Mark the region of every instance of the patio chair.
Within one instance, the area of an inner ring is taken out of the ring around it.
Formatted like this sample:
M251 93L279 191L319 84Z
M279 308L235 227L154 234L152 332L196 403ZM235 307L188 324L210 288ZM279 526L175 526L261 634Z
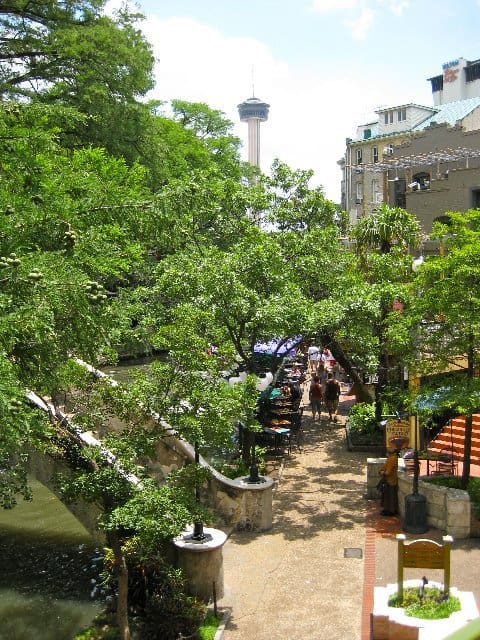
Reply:
M457 468L458 466L456 460L454 459L453 452L449 449L442 449L435 461L435 468L433 472L434 474L455 475L457 474Z

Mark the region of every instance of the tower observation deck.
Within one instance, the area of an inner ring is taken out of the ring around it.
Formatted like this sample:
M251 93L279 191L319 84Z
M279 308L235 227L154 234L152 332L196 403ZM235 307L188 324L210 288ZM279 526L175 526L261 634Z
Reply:
M260 123L266 121L268 118L269 109L270 105L255 97L252 97L238 105L240 120L248 123L248 161L256 166L260 166Z

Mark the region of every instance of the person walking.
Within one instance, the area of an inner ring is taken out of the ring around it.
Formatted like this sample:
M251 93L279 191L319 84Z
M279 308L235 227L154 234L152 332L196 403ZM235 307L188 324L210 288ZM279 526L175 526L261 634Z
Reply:
M332 421L337 422L337 415L339 402L340 392L341 391L339 382L335 378L332 372L329 372L327 378L325 385L325 403L329 416L329 420L334 420Z
M313 420L314 422L316 418L316 414L318 414L319 421L321 418L321 412L322 408L323 396L322 387L318 376L315 375L311 383L309 391L309 399L311 406Z
M320 350L318 346L313 343L308 347L308 353L309 371L314 374L316 373L319 360L320 356Z

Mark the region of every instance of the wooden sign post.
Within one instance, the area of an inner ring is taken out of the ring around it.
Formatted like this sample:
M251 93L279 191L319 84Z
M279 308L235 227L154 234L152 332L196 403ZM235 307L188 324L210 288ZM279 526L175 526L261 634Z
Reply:
M443 545L427 539L421 539L412 541L408 543L405 542L406 538L405 534L398 534L396 537L398 544L398 577L397 581L399 602L403 601L403 590L404 568L419 568L444 569L444 594L448 596L450 588L450 559L451 545L454 539L450 536L443 536Z

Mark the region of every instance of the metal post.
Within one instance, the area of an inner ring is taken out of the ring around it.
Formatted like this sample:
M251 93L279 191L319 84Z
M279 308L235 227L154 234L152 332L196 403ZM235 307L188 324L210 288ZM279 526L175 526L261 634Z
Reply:
M202 521L196 521L193 523L194 527L192 537L193 540L199 541L204 540L206 536L205 535L203 530L203 526L204 526ZM195 464L198 465L199 463L199 448L198 443L196 440L194 444L195 458ZM195 482L195 497L196 503L200 503L200 489L197 482Z
M427 520L426 497L418 493L419 469L418 444L418 418L416 414L410 418L413 419L414 433L414 473L412 487L412 494L405 496L405 515L404 530L408 532L417 534L424 533L428 530Z
M253 432L253 441L251 451L251 459L250 472L249 477L247 482L252 483L256 483L260 480L258 472L258 467L256 463L255 443L256 439L255 436L255 432Z

